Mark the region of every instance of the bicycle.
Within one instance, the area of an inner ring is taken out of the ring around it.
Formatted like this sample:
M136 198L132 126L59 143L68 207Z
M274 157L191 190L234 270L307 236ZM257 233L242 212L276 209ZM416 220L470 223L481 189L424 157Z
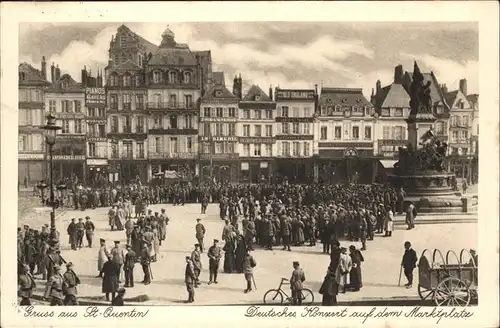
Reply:
M280 286L276 289L270 289L265 293L263 298L264 304L283 304L285 299L289 304L293 304L293 298L286 293L281 287L286 284L290 284L288 279L284 278L281 278ZM314 295L312 291L307 288L303 288L300 294L300 297L302 301L302 305L311 305L314 301Z

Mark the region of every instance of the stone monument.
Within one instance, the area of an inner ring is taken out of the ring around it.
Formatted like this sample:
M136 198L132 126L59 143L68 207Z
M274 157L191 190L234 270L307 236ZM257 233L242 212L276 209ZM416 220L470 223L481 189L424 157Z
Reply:
M408 146L399 148L399 160L394 166L394 173L387 178L396 188L403 187L407 195L406 201L413 201L420 212L463 212L463 200L457 196L454 190L455 174L446 171L443 164L447 150L447 144L439 139L434 135L432 127L436 119L435 113L437 102L432 100L430 91L431 81L424 82L424 77L415 61L414 65L413 80L409 88L410 100L410 114L406 120L408 131Z

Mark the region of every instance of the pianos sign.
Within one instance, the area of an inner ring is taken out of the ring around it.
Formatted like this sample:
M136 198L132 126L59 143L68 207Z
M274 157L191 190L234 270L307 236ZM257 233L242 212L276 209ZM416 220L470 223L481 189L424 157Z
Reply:
M92 87L90 88L86 88L85 91L85 100L86 106L91 107L105 107L106 105L106 93L105 88L97 87Z

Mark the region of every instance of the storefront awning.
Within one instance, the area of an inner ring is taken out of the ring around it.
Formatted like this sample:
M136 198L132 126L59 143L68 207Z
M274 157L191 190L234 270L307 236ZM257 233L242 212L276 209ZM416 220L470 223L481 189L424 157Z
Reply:
M381 163L384 168L388 168L391 169L395 166L393 165L398 161L396 160L390 160L384 159L386 160L380 160Z

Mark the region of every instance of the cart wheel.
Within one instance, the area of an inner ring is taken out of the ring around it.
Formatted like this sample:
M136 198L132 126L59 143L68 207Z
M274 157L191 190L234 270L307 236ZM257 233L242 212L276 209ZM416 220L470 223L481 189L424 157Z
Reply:
M437 306L466 306L469 304L471 297L471 293L466 283L459 279L454 277L448 277L439 283L434 293L434 301Z
M311 305L314 301L314 295L312 291L310 289L304 288L301 292L302 304L305 305Z
M265 293L263 298L264 304L283 304L283 296L280 290L276 289L270 289Z
M434 290L432 289L428 289L424 287L419 284L418 287L418 294L421 300L432 300L434 297Z

